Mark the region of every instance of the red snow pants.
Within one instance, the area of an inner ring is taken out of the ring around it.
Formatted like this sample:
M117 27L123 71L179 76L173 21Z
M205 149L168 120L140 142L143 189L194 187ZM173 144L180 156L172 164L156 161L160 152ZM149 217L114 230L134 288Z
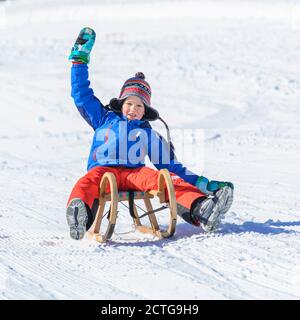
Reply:
M148 167L133 168L117 167L111 167L97 166L92 169L76 183L69 197L68 204L72 198L79 198L82 200L91 208L95 199L99 198L99 187L102 176L107 172L111 172L115 175L119 192L120 191L126 191L130 190L139 191L157 190L158 184L158 179L159 171ZM199 189L180 178L173 173L170 173L173 183L175 191L175 195L177 202L185 208L190 209L193 202L198 198L205 196Z

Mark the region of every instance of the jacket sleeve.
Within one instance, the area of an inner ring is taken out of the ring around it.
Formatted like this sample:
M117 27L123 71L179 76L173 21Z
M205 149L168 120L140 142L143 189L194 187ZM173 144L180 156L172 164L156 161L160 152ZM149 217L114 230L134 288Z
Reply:
M148 155L150 160L158 170L166 168L171 172L177 175L184 180L194 186L199 176L190 171L181 163L176 159L176 156L172 147L164 138L152 129L151 136L149 140L148 151Z
M98 98L95 96L93 91L90 87L90 82L88 79L88 68L87 64L73 64L71 70L71 84L72 88L71 95L77 108L81 115L94 130L95 130L104 119L106 115L106 110Z

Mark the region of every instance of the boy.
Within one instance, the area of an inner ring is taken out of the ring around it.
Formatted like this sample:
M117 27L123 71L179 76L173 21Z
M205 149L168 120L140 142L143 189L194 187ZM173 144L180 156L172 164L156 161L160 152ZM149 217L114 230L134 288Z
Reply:
M122 87L119 97L111 100L109 105L105 106L95 97L88 78L88 64L90 60L90 55L96 36L95 31L89 28L83 28L80 33L73 47L69 58L72 62L71 76L72 94L75 104L82 116L95 131L88 161L88 173L75 184L68 201L67 212L67 221L70 228L71 238L78 240L83 238L86 231L93 223L98 206L99 186L102 177L105 172L112 172L116 177L118 190L130 190L145 191L157 188L158 171L145 166L144 161L147 155L157 169L167 168L171 175L174 187L178 210L178 214L186 221L194 225L200 226L207 232L216 230L222 217L229 209L233 200L233 184L229 182L210 181L205 177L194 174L177 161L172 148L163 138L152 129L149 121L160 119L157 110L151 106L151 88L143 73L139 72L133 77L127 80Z

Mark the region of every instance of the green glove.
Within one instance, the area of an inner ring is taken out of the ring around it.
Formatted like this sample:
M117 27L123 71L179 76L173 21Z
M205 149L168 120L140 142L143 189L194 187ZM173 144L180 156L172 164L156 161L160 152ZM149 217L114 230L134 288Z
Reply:
M227 186L231 188L232 189L234 189L234 185L230 182L226 182L211 180L210 182L206 177L200 176L197 180L195 186L203 193L207 195L212 195L221 188Z
M71 48L71 53L68 60L72 60L74 62L78 62L87 63L87 65L90 61L90 54L95 41L96 35L95 31L90 28L86 27L81 30L77 39L72 49Z

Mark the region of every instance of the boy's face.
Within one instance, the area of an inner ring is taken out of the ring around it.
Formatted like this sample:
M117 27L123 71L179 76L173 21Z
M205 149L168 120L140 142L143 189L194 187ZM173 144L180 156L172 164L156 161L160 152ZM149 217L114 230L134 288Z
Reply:
M126 116L128 120L141 120L145 113L145 109L144 105L142 101L139 97L135 96L131 96L127 98L126 99L123 104L122 108L122 112L124 116Z

